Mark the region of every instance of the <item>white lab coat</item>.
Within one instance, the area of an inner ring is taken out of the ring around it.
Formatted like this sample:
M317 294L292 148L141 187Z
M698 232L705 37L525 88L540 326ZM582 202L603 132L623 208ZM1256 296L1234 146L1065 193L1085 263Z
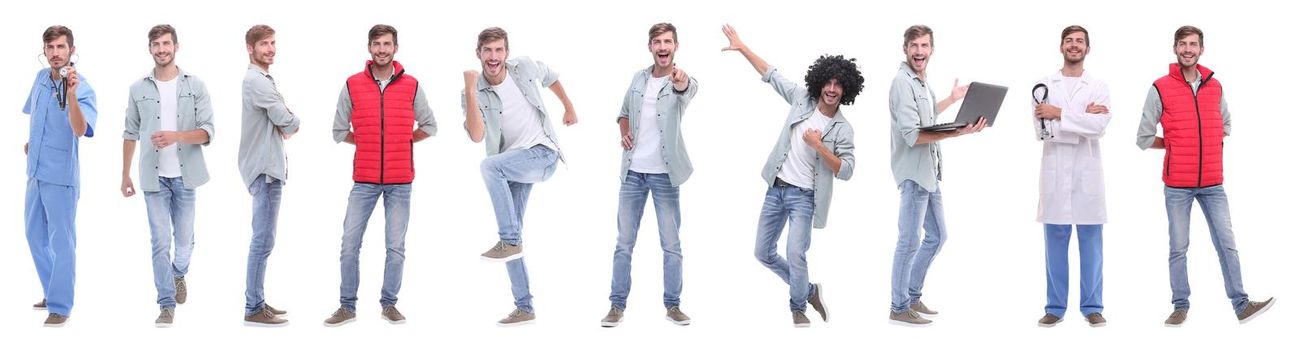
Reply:
M1039 185L1039 200L1037 220L1042 223L1051 224L1093 225L1106 223L1105 192L1099 139L1104 135L1105 129L1110 120L1110 114L1090 114L1085 111L1090 103L1111 107L1109 90L1106 84L1085 72L1070 92L1066 90L1065 77L1058 71L1038 82L1048 85L1047 103L1062 108L1061 118L1056 120L1046 120L1046 126L1050 136L1042 140L1042 128L1038 118L1031 118L1036 132L1043 145ZM1030 96L1030 106L1035 105Z

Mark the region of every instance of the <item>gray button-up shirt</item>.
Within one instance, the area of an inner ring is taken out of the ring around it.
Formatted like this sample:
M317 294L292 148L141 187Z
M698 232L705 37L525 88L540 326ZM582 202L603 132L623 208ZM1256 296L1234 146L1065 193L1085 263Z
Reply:
M1159 123L1161 122L1163 111L1163 105L1161 97L1156 87L1152 85L1149 91L1143 107L1143 111L1137 134L1137 146L1143 150L1147 149L1152 146L1157 133ZM1220 112L1222 117L1224 137L1230 135L1231 129L1231 120L1226 101L1225 96L1220 96ZM1191 85L1193 93L1198 93L1202 78L1197 70L1195 79L1187 82Z
M855 133L840 108L822 132L822 143L831 150L841 161L840 171L835 174L817 153L814 175L814 213L813 228L825 228L833 190L833 178L848 180L853 174L855 162L853 138ZM797 124L812 116L817 106L816 98L810 95L806 88L783 77L772 67L763 75L762 80L770 84L791 106L776 144L773 148L762 171L762 176L768 187L773 186L780 169L784 164L792 147L790 143L791 135Z
M257 177L263 174L268 176L267 182L276 179L287 182L287 163L282 134L291 134L298 130L300 120L287 109L283 96L279 93L272 77L255 64L249 64L242 86L242 131L238 159L240 172L245 186L250 186Z
M656 116L663 159L667 168L670 181L673 186L679 186L685 182L694 171L686 150L680 128L685 109L698 91L698 82L692 77L685 92L678 93L670 82L657 91L645 91L652 72L653 66L636 73L626 93L618 119L629 118L630 132L635 136L639 131L642 103L646 93L657 94ZM632 163L633 149L623 151L620 180L624 180Z
M936 143L916 144L922 127L936 124L937 99L924 81L914 71L903 61L890 89L889 102L891 118L891 165L896 184L899 186L907 180L911 180L927 191L932 192L937 190L938 183L941 178L941 147Z
M542 88L548 88L558 80L558 75L541 62L534 61L525 56L506 61L506 68L511 77L525 96L529 103L535 108L542 123L544 135L559 149L557 138L550 122L538 88L538 82ZM477 102L484 124L484 142L488 156L498 154L505 150L505 145L503 141L501 120L503 111L500 98L491 84L487 82L485 76L480 74L477 83ZM467 112L466 99L462 90L461 102L462 110ZM561 150L555 149L560 159L565 160Z
M208 142L201 144L176 144L182 178L185 188L193 189L206 183L209 179L202 148L208 145L214 136L213 113L210 97L204 83L197 77L180 69L177 78L177 96L166 96L177 100L177 131L204 130L208 136ZM160 94L157 85L157 79L151 69L149 74L132 84L125 119L123 139L139 141L141 136L150 137L161 128ZM158 178L158 166L160 151L151 145L139 147L139 169L141 189L146 192L156 192L161 190Z

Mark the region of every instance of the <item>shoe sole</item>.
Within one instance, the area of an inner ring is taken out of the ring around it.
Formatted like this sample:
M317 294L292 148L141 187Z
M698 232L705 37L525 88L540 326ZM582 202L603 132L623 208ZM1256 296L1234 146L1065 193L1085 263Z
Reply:
M31 308L34 310L41 311L45 311L49 308L45 307L42 307L34 306Z
M403 320L393 320L386 317L381 316L381 320L382 319L390 324L395 325L405 324L407 320L401 319Z
M155 328L171 328L173 324L169 323L155 323Z
M1036 324L1040 327L1045 328L1051 328L1057 325L1063 321L1064 320L1057 320L1056 322L1052 323L1045 323L1039 322Z
M687 320L681 321L675 320L670 317L665 317L665 319L676 325L682 326L686 326L691 324L691 320Z
M494 258L480 255L480 258L485 261L492 262L507 262L518 259L523 258L523 253L521 252L519 253L502 258Z
M797 328L808 328L810 327L810 323L808 324L795 324L794 327Z
M66 322L62 324L44 324L43 326L47 328L62 328L66 323Z
M327 327L337 327L350 323L354 322L357 318L353 317L337 323L332 324L328 322L324 322L323 325Z
M826 303L826 295L822 284L818 283L814 283L814 288L815 287L821 308L822 309L818 310L814 306L813 310L818 312L821 316L824 322L828 322L828 303Z
M1259 310L1250 316L1246 318L1238 321L1240 324L1244 324L1252 320L1270 309L1274 305L1276 304L1276 299L1272 297L1271 302L1266 304Z
M1089 326L1093 328L1098 328L1105 327L1107 323L1103 322L1099 323L1089 323Z
M928 327L932 325L932 323L913 323L902 321L894 320L890 320L889 323L895 325L907 327L918 328Z
M535 320L525 320L527 321L523 321L511 323L506 323L496 322L497 326L504 327L513 327L525 325L533 324Z
M614 322L610 322L601 320L601 327L608 328L616 327L616 326L620 325L621 321L621 320Z
M286 326L290 323L287 321L283 323L275 324L264 323L248 321L244 321L243 325L248 327L269 328L277 328Z

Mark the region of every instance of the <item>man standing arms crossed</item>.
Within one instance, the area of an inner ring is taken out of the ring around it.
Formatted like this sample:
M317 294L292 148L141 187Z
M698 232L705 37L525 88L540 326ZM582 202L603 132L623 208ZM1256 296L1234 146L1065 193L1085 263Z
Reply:
M150 53L156 65L149 74L132 84L125 118L121 191L124 197L131 197L137 192L130 177L130 167L136 144L142 136L148 136L151 147L140 147L140 186L144 193L151 234L153 276L161 311L155 322L156 327L172 326L176 304L184 304L187 299L186 275L194 245L195 189L210 180L201 147L208 145L214 133L213 114L210 97L204 83L197 77L179 69L174 61L179 44L174 27L164 24L152 27L148 33ZM173 241L175 250L172 258Z
M288 320L280 317L288 313L266 305L264 298L264 280L268 258L274 246L282 187L287 179L287 161L283 142L298 131L300 120L288 109L269 72L270 65L274 63L275 51L275 30L265 25L255 25L247 31L245 38L250 61L243 83L242 131L239 152L239 167L243 182L253 197L252 234L248 259L246 285L245 326L270 327L287 325Z
M675 65L674 58L678 45L676 27L669 23L659 23L650 27L648 47L654 62L652 66L636 72L628 89L618 118L623 154L620 173L622 184L619 193L618 220L618 236L613 259L613 272L610 300L613 306L600 324L605 327L616 327L622 319L631 285L631 261L648 193L653 196L663 255L664 304L667 309L666 319L678 325L689 325L692 320L679 309L682 286L682 255L679 238L680 218L679 189L693 171L681 133L681 122L686 108L698 90L698 83Z
M1040 327L1051 327L1060 322L1067 307L1069 284L1069 246L1073 228L1077 227L1080 259L1080 309L1091 327L1101 327L1107 323L1102 315L1103 259L1102 229L1106 219L1103 174L1099 142L1110 120L1108 85L1084 71L1084 61L1090 50L1089 32L1081 26L1069 26L1062 31L1059 49L1065 62L1059 71L1039 81L1046 89L1046 101L1033 101L1033 121L1039 140L1043 141L1037 220L1044 224L1047 290L1046 314L1037 322Z
M558 75L540 62L524 57L510 60L508 35L502 28L492 27L479 32L476 53L481 62L481 73L471 70L464 72L465 82L462 104L466 117L465 127L472 141L485 143L487 155L480 167L494 210L498 228L499 241L482 255L483 260L505 262L516 309L496 324L503 326L512 326L532 323L535 319L522 247L521 233L524 214L532 185L546 180L555 172L557 164L563 157L537 86L549 88L563 103L565 110L563 121L565 125L572 125L578 122L574 109L558 79Z

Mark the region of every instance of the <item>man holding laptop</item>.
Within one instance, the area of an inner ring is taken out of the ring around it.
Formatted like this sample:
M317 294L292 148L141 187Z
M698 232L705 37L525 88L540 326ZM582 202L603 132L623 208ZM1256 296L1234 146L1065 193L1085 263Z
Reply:
M901 193L901 204L899 212L899 236L892 269L892 300L889 318L891 323L908 326L926 326L932 322L919 315L936 316L937 312L929 309L919 300L925 276L930 265L946 238L941 193L937 185L942 175L940 140L980 132L987 123L980 117L976 122L945 131L927 131L920 129L935 124L937 115L965 96L969 86L955 85L947 99L937 101L927 82L926 67L933 50L932 29L923 25L915 25L905 30L903 49L906 57L892 83L889 102L892 125L891 163L894 176ZM926 234L922 245L918 238L922 223Z

